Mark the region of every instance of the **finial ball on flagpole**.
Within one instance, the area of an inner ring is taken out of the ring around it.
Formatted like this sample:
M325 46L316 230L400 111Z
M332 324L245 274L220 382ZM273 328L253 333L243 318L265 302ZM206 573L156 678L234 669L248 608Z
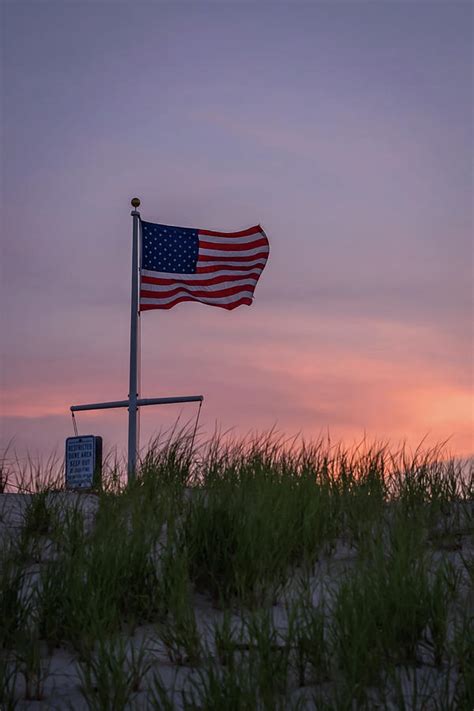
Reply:
M136 197L135 197L131 199L131 204L134 208L138 208L140 205L140 199Z

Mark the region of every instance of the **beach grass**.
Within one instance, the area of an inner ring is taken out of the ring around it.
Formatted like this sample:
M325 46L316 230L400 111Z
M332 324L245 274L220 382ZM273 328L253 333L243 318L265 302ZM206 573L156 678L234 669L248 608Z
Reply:
M412 708L474 708L473 469L466 463L447 457L441 448L412 451L365 443L349 449L329 442L304 443L270 434L235 442L218 437L193 449L186 431L153 445L142 459L135 481L127 486L115 461L104 472L101 484L90 494L65 493L61 466L28 466L1 474L5 492L14 481L21 493L21 517L15 528L7 526L9 493L2 494L3 533L0 554L0 703L7 709L37 701L86 709L293 709ZM66 652L70 658L71 685L58 691L54 660Z

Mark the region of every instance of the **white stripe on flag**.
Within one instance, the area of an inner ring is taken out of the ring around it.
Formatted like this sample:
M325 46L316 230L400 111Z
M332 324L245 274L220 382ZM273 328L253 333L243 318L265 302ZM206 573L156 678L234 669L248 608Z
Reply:
M215 249L209 249L199 248L199 256L209 256L232 257L238 257L251 256L259 254L265 255L269 253L269 248L265 246L260 246L249 250L231 251Z
M251 267L259 265L263 268L266 260L262 257L261 259L254 260L246 262L224 260L224 259L213 261L201 260L203 261L198 260L198 267L205 267L224 266L222 267L230 266Z
M253 292L242 291L237 294L225 297L196 297L197 300L201 300L211 304L213 303L218 304L231 303L239 300L243 298L248 298L253 299ZM181 297L191 296L185 291L179 292L168 298L150 298L146 297L139 300L142 305L148 305L167 304Z
M256 284L257 278L252 279L218 283L211 285L201 285L197 284L191 285L186 285L187 290L192 291L207 291L211 292L216 291L220 291L231 288L242 286L252 286ZM160 285L144 283L142 281L141 290L161 292L168 292L174 288L178 288L181 284Z
M193 274L186 274L166 272L158 272L150 270L141 269L141 274L143 277L147 277L172 280L177 282L184 281L195 281L197 282L210 279L214 277L227 276L244 276L248 275L249 269L241 270L218 270L206 273ZM250 271L260 274L264 267L253 267ZM202 263L211 266L217 265L217 263L211 262L209 263ZM243 266L241 262L238 266ZM246 262L244 266L248 266Z
M199 235L199 240L203 242L219 244L250 244L254 242L263 238L265 234L258 232L251 235L243 237L237 237L231 238L211 236L203 235Z

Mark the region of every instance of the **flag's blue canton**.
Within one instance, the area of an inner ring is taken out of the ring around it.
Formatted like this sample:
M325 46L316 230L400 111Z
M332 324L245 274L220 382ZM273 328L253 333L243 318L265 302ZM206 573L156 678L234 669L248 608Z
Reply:
M151 271L188 274L195 273L198 259L199 245L198 230L192 229L142 222L142 268Z

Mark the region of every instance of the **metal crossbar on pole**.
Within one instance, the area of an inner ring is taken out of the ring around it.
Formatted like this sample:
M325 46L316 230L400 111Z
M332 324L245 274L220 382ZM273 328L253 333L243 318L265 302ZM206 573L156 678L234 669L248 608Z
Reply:
M195 396L186 396L170 397L156 398L136 399L136 407L163 404L173 404L189 402L202 402L204 399L202 395L197 395ZM80 405L74 405L69 408L71 412L85 411L105 409L122 408L129 407L129 400L122 400L100 403L95 403Z

